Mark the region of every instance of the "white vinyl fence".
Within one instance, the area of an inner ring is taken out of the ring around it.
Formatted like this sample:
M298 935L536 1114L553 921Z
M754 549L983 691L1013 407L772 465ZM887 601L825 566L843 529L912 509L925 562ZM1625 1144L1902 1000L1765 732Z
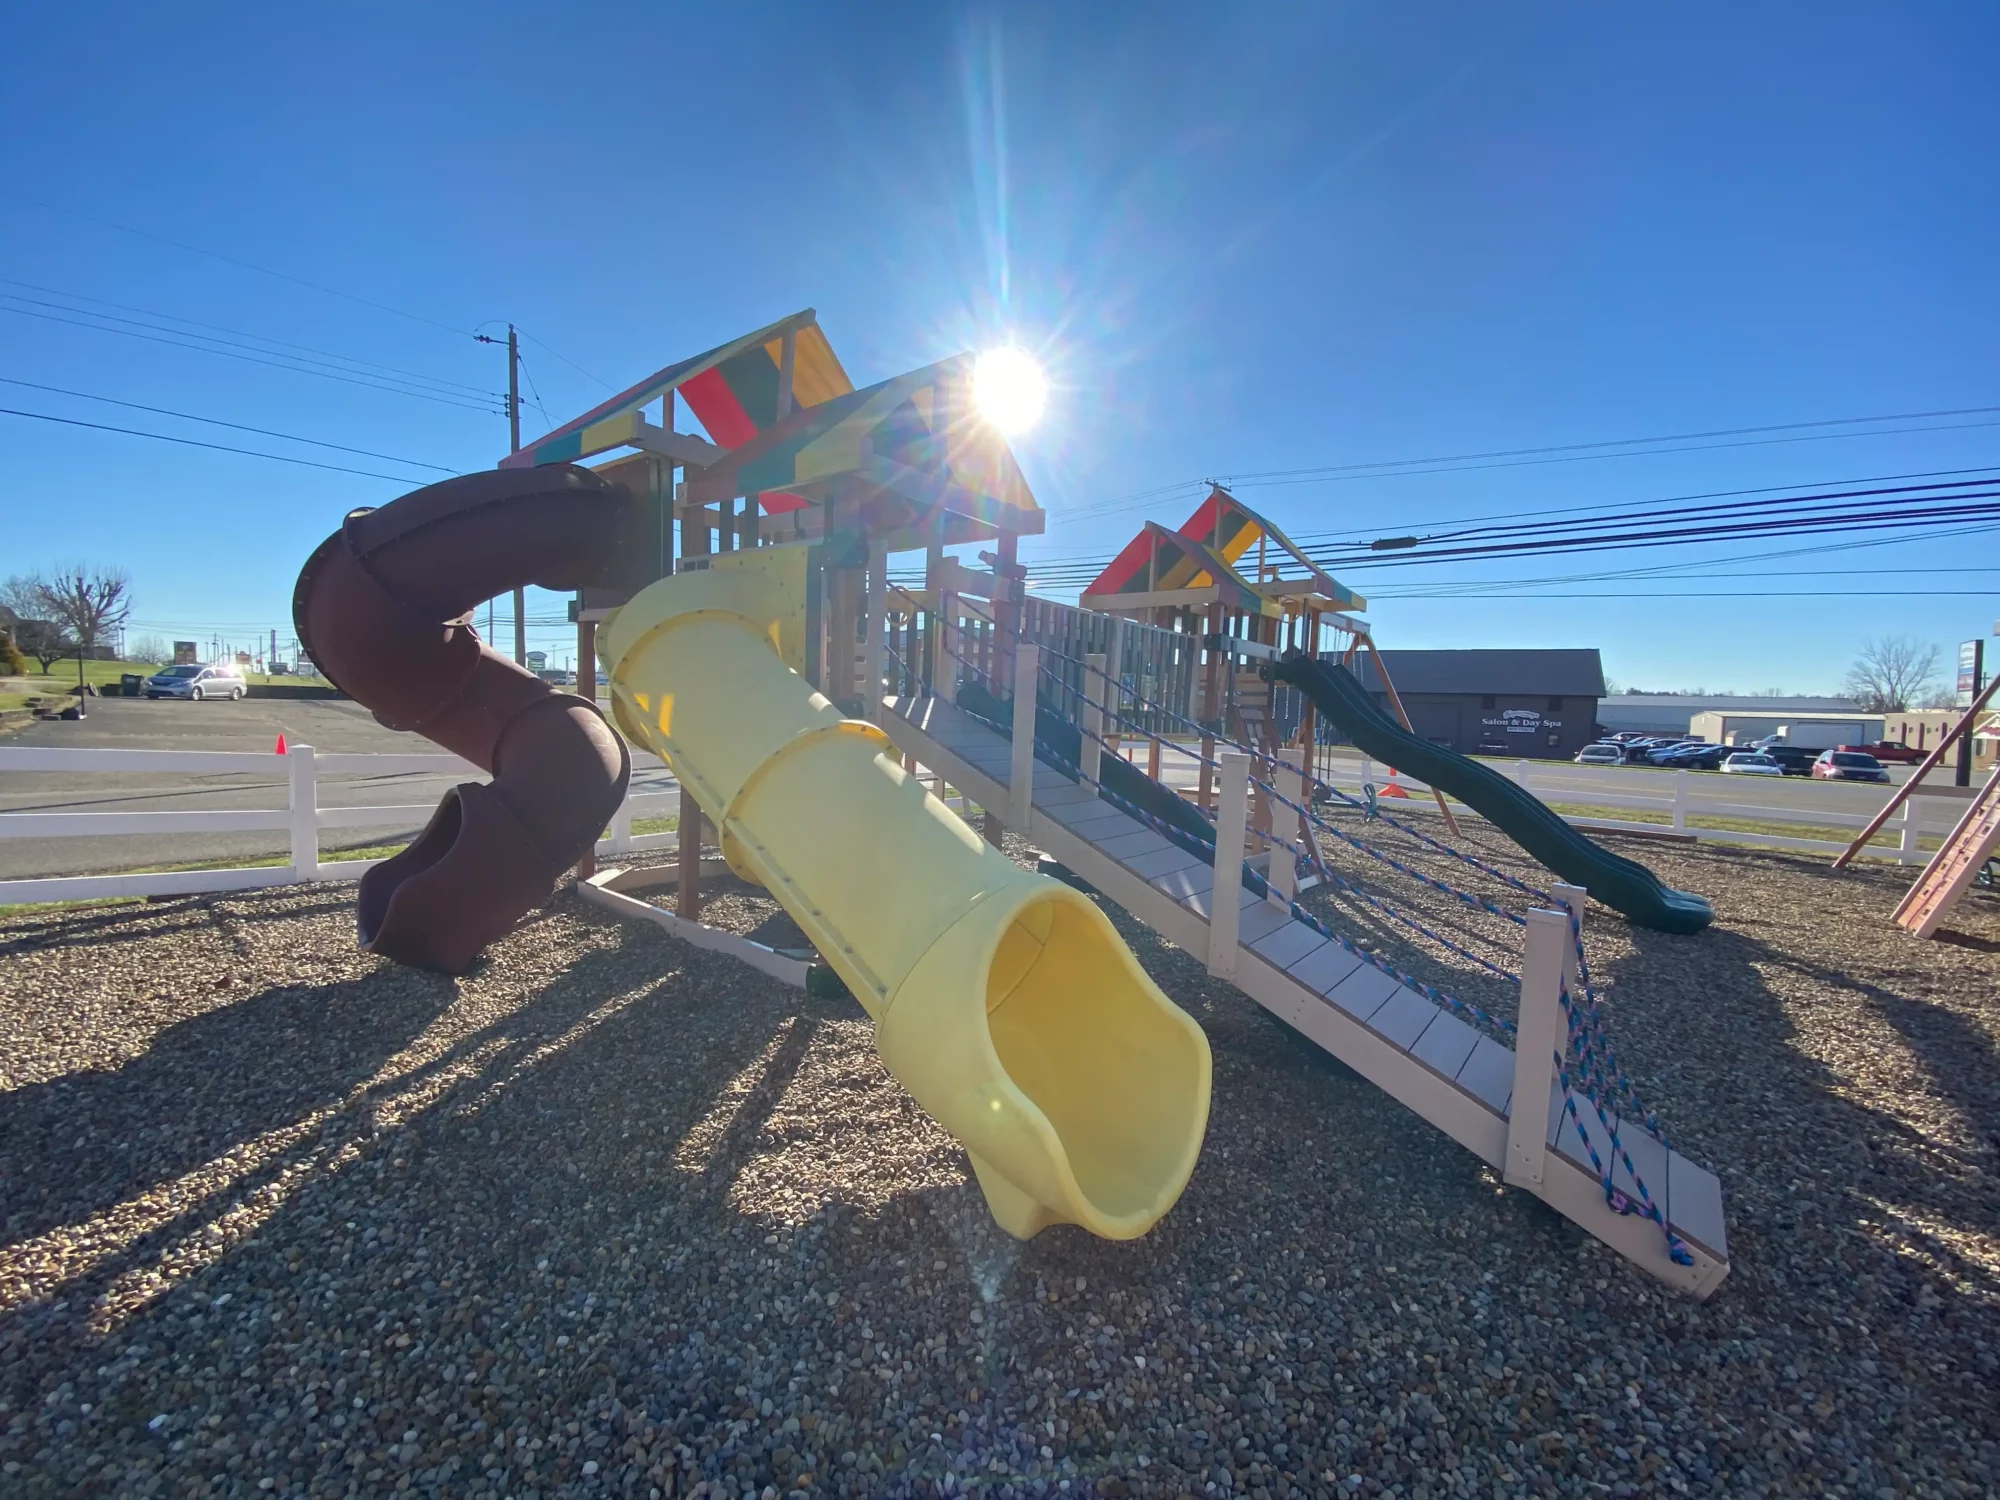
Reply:
M321 860L319 835L326 830L376 827L407 828L427 822L436 802L387 806L320 806L319 779L324 776L419 774L484 779L484 771L450 754L319 753L310 745L293 745L283 758L264 753L0 748L0 772L103 773L124 776L166 774L205 776L283 772L288 786L284 808L143 812L0 813L0 839L288 831L291 857L284 865L0 880L0 905L132 896L181 895L355 879L381 860ZM603 855L676 843L676 833L632 834L633 819L668 815L678 810L677 792L628 794L596 848Z

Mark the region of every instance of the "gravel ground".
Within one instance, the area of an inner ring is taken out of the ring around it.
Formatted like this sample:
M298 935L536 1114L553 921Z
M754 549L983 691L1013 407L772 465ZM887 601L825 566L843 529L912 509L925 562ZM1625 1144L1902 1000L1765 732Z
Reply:
M1779 856L1628 842L1620 846L1718 902L1718 926L1692 940L1642 933L1593 908L1588 930L1624 1060L1687 1152L1724 1176L1735 1269L1706 1305L1669 1295L1350 1073L1315 1057L1194 962L1117 916L1155 976L1210 1032L1216 1101L1207 1149L1184 1200L1151 1236L1119 1246L1061 1228L1018 1246L992 1230L959 1150L888 1079L851 1004L805 1000L743 967L561 896L459 981L395 968L353 951L350 887L254 893L0 920L0 1494L903 1495L1659 1494L1986 1495L2000 1482L2000 1195L1995 1189L2000 902L1975 894L1955 921L1959 942L1915 943L1887 925L1905 875L1876 868L1840 876ZM1498 1006L1505 989L1372 927L1375 940L1436 980ZM770 922L768 902L732 891L708 915L746 930Z

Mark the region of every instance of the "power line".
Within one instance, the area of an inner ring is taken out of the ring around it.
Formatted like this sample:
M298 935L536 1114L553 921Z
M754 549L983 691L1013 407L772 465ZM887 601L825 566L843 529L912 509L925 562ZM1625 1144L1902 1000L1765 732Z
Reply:
M1858 532L1908 527L1938 520L1962 520L1970 517L2000 516L2000 504L1962 504L1928 510L1860 511L1831 515L1609 534L1590 538L1541 538L1424 553L1365 556L1316 561L1345 570L1385 566L1414 566L1535 553L1629 550L1635 546L1683 545L1762 535L1803 535L1821 531ZM2000 500L2000 489L1952 499L1964 501Z
M295 349L400 378L426 383L464 394L484 398L492 394L485 388L318 349L290 340L281 339L132 305L1 277L0 285L18 287L75 302L83 302L140 314L146 317L210 330L285 348ZM36 305L101 317L105 315L10 294L0 293ZM159 329L164 332L179 332L174 329Z
M1493 592L1461 592L1448 595L1403 595L1387 594L1379 596L1385 603L1426 599L1526 599L1530 600L1615 599L1635 600L1662 599L1724 598L1747 602L1740 591L1581 592L1564 590L1560 592L1538 593L1497 591ZM1871 598L1926 597L2000 597L2000 588L1986 590L1938 590L1934 589L1870 590ZM1758 601L1775 598L1853 598L1852 590L1773 591L1759 590L1755 597Z
M418 484L422 482L408 477L361 470L349 467L145 431L16 409L0 407L0 414L9 415L95 430L136 436L181 445L251 456L313 468L382 479L402 484Z
M1216 481L1226 486L1255 487L1442 474L1583 461L1601 458L1633 457L1858 437L1990 427L1998 422L1956 423L1945 427L1877 428L1874 424L2000 413L2000 406L1983 406L1930 412L1859 417L1600 442L1316 467L1307 469L1229 473L1216 480L1187 480L1073 509L1066 514L1077 518L1118 513L1148 499ZM1706 438L1836 427L1871 427L1868 431L1839 432L1775 439L1763 438L1665 448L1656 445Z
M1762 495L1776 495L1808 489L1898 484L1905 481L1944 480L1972 474L1989 475L2000 471L2000 466L1986 465L1931 471L1916 471L1862 476L1839 480L1772 485L1690 493L1664 497L1648 503L1661 506ZM1475 516L1407 523L1413 530L1426 530L1440 527L1472 525L1497 520L1523 521L1546 516L1592 514L1629 508L1634 502L1623 500L1509 513L1505 517ZM1290 532L1294 542L1337 541L1351 537L1358 546L1368 540L1344 529Z
M8 195L57 214L65 214L137 236L152 239L190 253L204 256L310 289L343 300L366 306L463 337L463 330L391 305L329 287L294 275L182 242L154 232L136 228L78 210L59 206L10 189Z
M448 467L281 432L142 404L90 393L76 391L0 376L0 383L79 398L280 439L433 470L453 476L462 472Z
M1294 477L1489 459L1521 457L1702 440L1721 437L1751 436L1780 432L1902 421L1930 420L1971 415L1990 415L2000 411L2000 406L1977 407L1776 424L1626 439L1449 455L1426 458L1324 466L1291 470L1259 471L1232 476L1241 481L1264 481Z
M555 358L606 389L614 391L618 389L609 382L580 366L545 342L515 325L517 333L548 352Z
M1596 527L1669 516L1678 519L1707 512L1746 508L1758 502L1740 501L1736 506L1703 506L1664 511L1668 507L1705 499L1722 500L1799 490L1795 484L1665 497L1643 510L1633 510L1629 501L1528 512L1524 515L1574 515L1587 512L1624 511L1575 524ZM1955 487L1951 484L1917 485L1901 482L1965 474L1980 474L1990 477L1956 482L1958 487L1998 483L1993 466L1875 476L1843 482L1848 486L1884 485L1878 491L1851 488L1785 496L1779 503L1787 505ZM1372 566L1394 559L1358 539L1315 546L1303 545L1301 551L1324 566ZM1036 569L1039 576L1095 576L1117 556L1110 554L1043 559ZM1553 522L1475 528L1497 534L1544 529ZM1341 547L1372 549L1359 555L1343 556ZM1393 557L1405 559L1423 555L1399 550ZM1293 539L1302 542L1314 534L1302 533ZM1432 522L1435 527L1459 522Z
M494 407L470 401L454 393L416 387L405 383L390 384L381 379L294 357L265 358L274 351L242 352L249 346L235 346L197 334L184 334L178 329L139 330L153 325L137 325L131 328L111 327L104 321L92 322L19 307L0 306L0 312L43 320L225 357L448 405L474 411L491 412ZM85 317L104 319L107 315L84 313ZM204 339L194 344L187 339ZM163 334L177 334L181 337L167 337Z
M1855 500L1893 495L1908 498L1951 498L1944 495L1922 493L1973 489L1999 482L1989 477L1975 480L1942 481L1920 485L1903 484L1873 488L1850 489L1791 496L1776 502L1757 500L1727 500L1707 505L1685 506L1670 513L1675 521L1701 517L1721 518L1755 508L1775 504L1808 512ZM1497 539L1552 531L1561 526L1600 528L1649 520L1661 515L1658 506L1642 510L1629 510L1579 522L1540 521L1482 525L1420 538L1382 538L1368 545L1372 551L1392 550L1404 542L1423 544L1483 537Z

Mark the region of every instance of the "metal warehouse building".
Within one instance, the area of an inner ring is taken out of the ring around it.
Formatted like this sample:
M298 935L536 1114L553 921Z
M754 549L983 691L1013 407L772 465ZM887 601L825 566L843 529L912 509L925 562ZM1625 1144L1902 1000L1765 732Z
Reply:
M1462 753L1565 759L1596 739L1597 705L1604 692L1600 652L1596 649L1390 650L1381 652L1383 664L1418 737ZM1371 658L1360 660L1360 682L1391 713L1385 686Z
M1599 704L1598 723L1606 732L1633 731L1650 734L1688 735L1694 716L1712 712L1741 713L1773 713L1787 715L1835 715L1859 713L1859 705L1851 699L1827 696L1623 693L1607 697Z

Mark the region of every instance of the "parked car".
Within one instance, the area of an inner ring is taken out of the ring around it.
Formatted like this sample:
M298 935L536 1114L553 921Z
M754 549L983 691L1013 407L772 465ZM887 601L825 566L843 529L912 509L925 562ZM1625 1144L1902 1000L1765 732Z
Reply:
M149 699L168 697L198 701L211 698L225 698L232 701L243 699L247 686L240 671L232 665L219 664L209 666L179 665L166 668L145 681L145 696Z
M1668 762L1669 768L1710 772L1719 771L1723 761L1736 752L1732 747L1716 745L1704 745L1689 748L1688 752Z
M1583 765L1607 765L1614 766L1624 763L1624 754L1621 746L1609 742L1586 745L1573 758L1575 763Z
M1690 761L1698 759L1725 748L1710 745L1704 742L1691 742L1673 746L1664 750L1652 752L1648 757L1653 764L1671 768L1684 768Z
M1890 779L1888 772L1872 754L1851 751L1829 750L1821 753L1812 764L1811 775L1817 779L1887 783Z
M1738 750L1728 754L1719 767L1724 774L1738 774L1768 776L1782 776L1785 772L1778 761L1759 751Z
M1814 751L1805 748L1781 744L1764 747L1762 753L1777 761L1784 773L1789 776L1807 777L1811 775L1816 755Z
M1878 761L1914 764L1926 758L1926 752L1897 742L1881 741L1870 744L1840 745L1834 748L1841 753L1855 753L1871 755Z
M1704 742L1694 736L1657 746L1647 752L1647 759L1654 764L1669 764L1678 758L1706 747Z

